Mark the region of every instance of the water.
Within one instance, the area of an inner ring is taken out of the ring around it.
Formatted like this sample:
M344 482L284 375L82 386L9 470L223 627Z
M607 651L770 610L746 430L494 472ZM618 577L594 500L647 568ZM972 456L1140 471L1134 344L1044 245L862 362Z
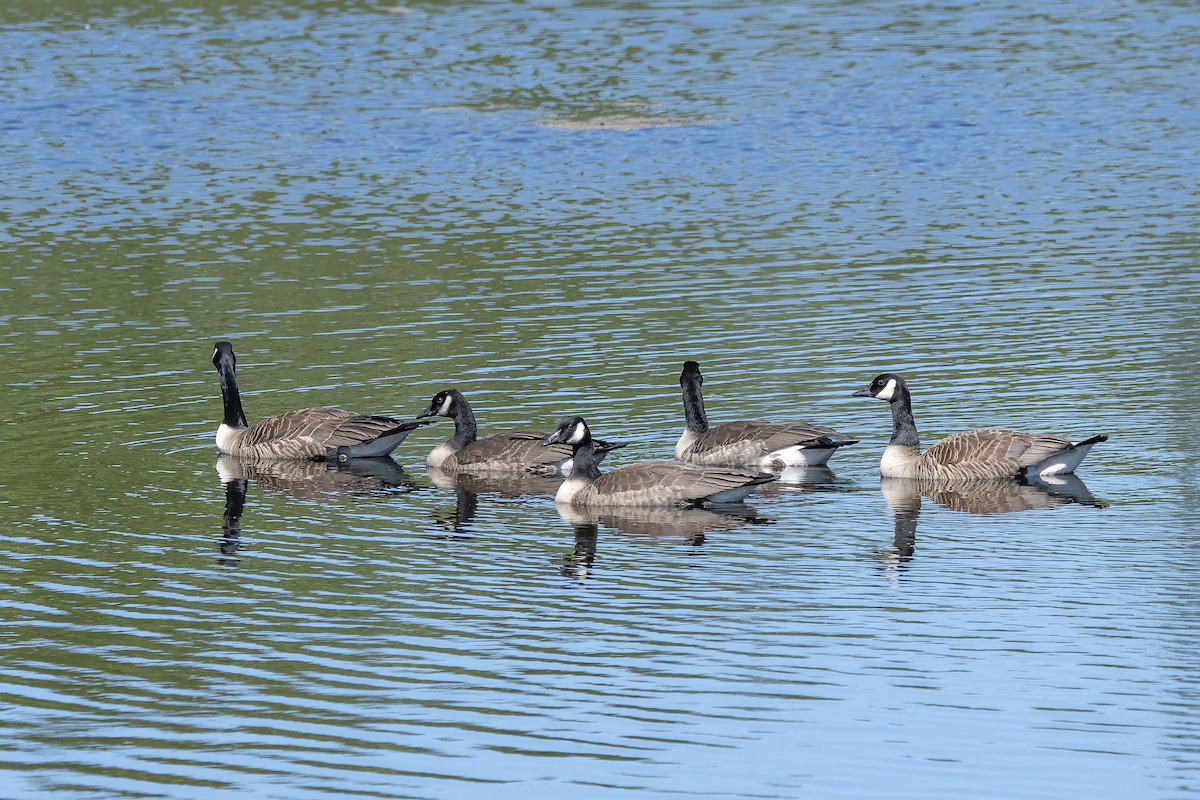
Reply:
M1185 797L1200 790L1197 687L1196 386L1199 13L1172 3L940 5L491 4L175 6L10 2L1 13L0 356L3 372L0 485L0 700L6 797L727 797ZM860 438L821 470L763 490L736 516L700 511L564 519L543 484L446 486L423 468L424 454L449 434L447 421L412 435L390 466L369 474L321 466L219 472L212 437L221 411L210 348L233 340L249 417L323 404L410 417L452 385L471 399L484 431L552 426L567 413L583 413L599 436L631 442L605 465L669 456L683 422L677 377L684 359L700 360L711 420L797 417ZM907 376L925 444L963 428L1003 425L1075 436L1108 433L1079 470L1080 486L979 496L882 492L876 466L889 429L885 404L848 397L885 369Z

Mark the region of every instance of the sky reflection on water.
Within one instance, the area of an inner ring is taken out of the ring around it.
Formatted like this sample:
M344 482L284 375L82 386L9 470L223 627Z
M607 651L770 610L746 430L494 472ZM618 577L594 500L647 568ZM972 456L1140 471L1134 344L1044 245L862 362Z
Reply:
M1195 391L1200 274L1195 226L1200 15L1170 3L915 8L867 3L796 6L414 4L405 11L355 3L184 8L13 2L0 15L7 70L0 86L0 361L4 365L0 673L6 797L315 797L614 796L1176 798L1197 790ZM573 519L558 512L548 487L444 481L422 465L446 431L419 431L372 470L213 463L220 399L209 359L215 340L233 340L250 417L324 404L409 418L450 384L470 395L484 432L554 425L566 413L584 414L598 436L630 442L603 466L669 456L683 424L677 375L686 358L702 362L712 420L801 418L859 438L821 470L764 487L737 513L696 510ZM847 395L885 369L911 375L925 443L959 430L997 425L1069 435L1108 433L1069 484L968 495L936 486L896 492L877 479L888 420Z

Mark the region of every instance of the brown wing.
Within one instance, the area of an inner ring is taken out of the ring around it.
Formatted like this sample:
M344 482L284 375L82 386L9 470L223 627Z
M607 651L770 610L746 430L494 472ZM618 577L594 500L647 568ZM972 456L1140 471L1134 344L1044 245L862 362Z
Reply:
M695 502L714 494L739 488L760 480L759 473L715 467L700 467L673 461L645 461L617 468L599 477L593 484L597 494L607 502L625 505L671 504Z
M779 423L755 420L725 423L712 428L696 437L695 441L688 450L689 460L705 463L754 463L768 454L788 447L830 447L847 438L834 429L801 422Z
M1016 474L1022 468L1033 465L1073 445L1065 438L1044 434L1035 434L1007 429L995 428L970 431L953 435L941 440L922 454L921 458L954 470L971 468L972 477L999 477ZM985 469L988 474L982 474L979 469Z
M344 411L345 415L336 421L332 420L319 426L313 433L313 438L320 440L322 433L328 436L323 441L326 447L335 449L344 446L349 446L371 441L396 431L403 423L396 419L380 416L366 416Z
M805 423L777 423L755 420L724 423L714 427L700 436L700 441L706 449L715 449L749 441L758 446L764 453L790 446L828 444L845 437L834 429Z
M542 442L549 434L533 431L515 431L490 435L468 444L456 452L455 459L460 466L480 465L489 462L497 462L533 466L558 462L572 457L572 447L564 443L558 443L543 447Z
M386 417L366 416L342 409L325 407L303 409L267 418L245 430L239 438L239 448L244 451L253 451L265 456L291 458L322 458L330 451L343 446L351 446L371 441L395 430L402 422Z

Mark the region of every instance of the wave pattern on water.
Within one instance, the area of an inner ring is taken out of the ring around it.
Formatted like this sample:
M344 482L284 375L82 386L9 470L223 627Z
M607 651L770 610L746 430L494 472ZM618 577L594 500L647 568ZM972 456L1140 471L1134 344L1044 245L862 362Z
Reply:
M6 796L316 797L607 796L1172 797L1195 790L1194 522L1198 501L1194 400L1200 280L1195 229L1200 15L1178 4L956 7L829 3L767 8L738 4L411 5L92 6L71 13L17 0L1 11L4 186L0 187L0 363L4 364L0 481L0 699ZM801 419L833 426L862 441L838 452L828 473L795 476L754 494L741 513L560 515L547 487L438 483L422 466L451 423L419 430L377 470L213 466L220 393L209 360L214 340L233 340L250 418L321 404L410 418L449 385L469 396L485 432L540 426L582 412L600 437L629 441L604 467L669 455L683 425L677 375L685 358L702 362L710 419ZM1008 488L988 502L933 486L898 496L881 492L876 468L891 422L883 404L848 397L884 369L906 374L925 443L961 429L998 425L1109 438L1080 468L1083 490Z

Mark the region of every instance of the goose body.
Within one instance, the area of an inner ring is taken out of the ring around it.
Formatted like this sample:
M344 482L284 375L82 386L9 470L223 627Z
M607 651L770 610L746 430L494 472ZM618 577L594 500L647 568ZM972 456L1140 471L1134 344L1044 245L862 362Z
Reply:
M802 422L788 422L780 423L756 420L730 422L710 427L706 416L701 388L703 377L696 361L686 361L680 376L686 425L675 449L676 460L701 465L750 467L761 469L782 469L787 467L824 465L839 447L856 443L833 429Z
M318 459L345 460L352 458L375 458L387 456L415 429L425 422L405 422L385 416L366 416L338 408L308 408L269 417L251 426L247 425L236 380L236 358L230 342L217 342L212 361L219 375L225 416L216 433L216 443L220 452L229 455L261 459L304 460Z
M451 418L455 424L455 434L451 439L434 448L426 458L426 467L453 474L459 473L503 475L519 475L532 472L546 477L557 477L569 474L572 466L572 447L566 443L547 447L542 445L548 434L540 431L511 431L478 438L477 423L470 405L462 393L455 389L448 389L435 394L428 407L417 415L417 419L440 416ZM601 456L625 443L605 443L599 448Z
M619 467L605 474L599 473L599 457L586 422L581 417L572 416L564 419L544 443L548 447L567 442L573 449L573 469L556 493L556 503L581 508L696 506L706 503L742 502L758 485L775 480L775 476L769 473L718 467L701 467L674 461L645 461Z
M893 418L893 433L881 459L880 472L883 477L931 480L972 480L1023 477L1034 478L1073 473L1096 442L1107 441L1107 435L1099 435L1077 442L1056 435L1031 433L1003 428L980 429L951 435L922 452L911 407L911 396L903 378L893 373L879 375L866 389L855 392L854 396L879 398L889 402Z

